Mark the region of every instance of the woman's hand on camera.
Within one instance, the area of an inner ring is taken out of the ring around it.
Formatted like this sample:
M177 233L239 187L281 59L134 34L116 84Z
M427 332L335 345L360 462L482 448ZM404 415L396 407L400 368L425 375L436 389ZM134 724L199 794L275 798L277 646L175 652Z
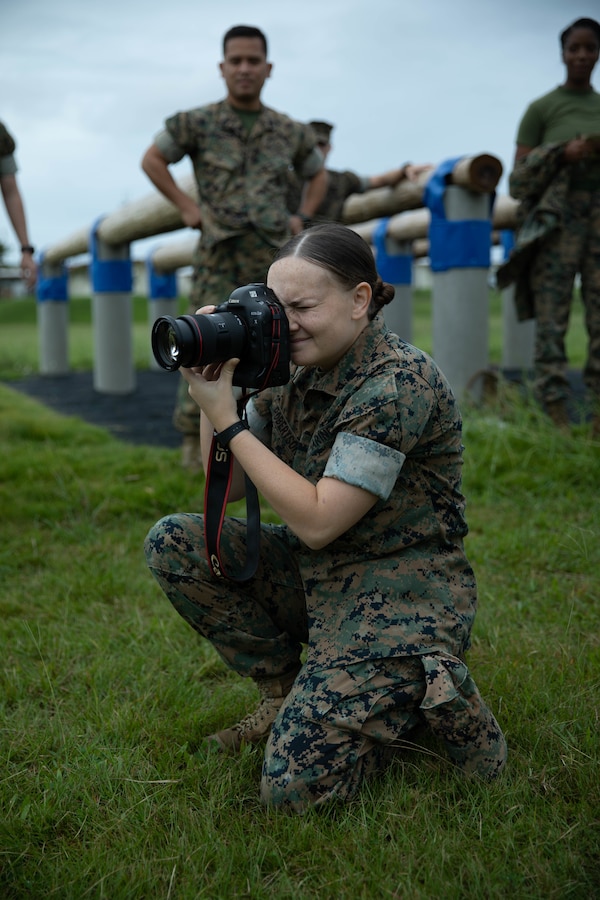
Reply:
M238 420L237 403L233 391L233 374L240 359L232 359L225 362L201 367L187 368L182 367L180 371L188 384L188 392L204 413L218 432L224 430Z
M195 371L199 371L205 379L207 381L217 381L220 375L223 363L212 363L210 364L193 370Z

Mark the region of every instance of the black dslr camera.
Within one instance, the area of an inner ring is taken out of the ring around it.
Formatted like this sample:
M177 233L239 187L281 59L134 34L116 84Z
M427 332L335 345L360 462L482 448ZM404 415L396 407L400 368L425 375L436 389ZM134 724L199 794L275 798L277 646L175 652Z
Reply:
M261 282L240 287L233 291L228 300L209 314L159 317L154 323L152 330L152 350L158 365L169 371L174 371L181 367L194 367L223 362L232 358L240 358L233 377L233 384L241 387L258 389L287 383L290 376L290 353L288 321L284 311L272 290Z

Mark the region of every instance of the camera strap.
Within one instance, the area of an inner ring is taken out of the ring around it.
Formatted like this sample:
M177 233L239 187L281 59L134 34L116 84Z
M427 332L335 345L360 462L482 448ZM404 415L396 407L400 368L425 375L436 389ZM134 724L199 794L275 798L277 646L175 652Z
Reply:
M204 508L204 525L206 548L209 563L216 578L227 578L241 582L251 579L254 575L258 565L260 541L260 508L257 490L252 481L245 474L246 500L246 560L240 572L236 573L226 570L221 557L220 541L233 474L234 458L229 446L222 446L215 433L212 441L205 483ZM238 411L242 420L247 422L245 405L249 397L243 397L238 402Z

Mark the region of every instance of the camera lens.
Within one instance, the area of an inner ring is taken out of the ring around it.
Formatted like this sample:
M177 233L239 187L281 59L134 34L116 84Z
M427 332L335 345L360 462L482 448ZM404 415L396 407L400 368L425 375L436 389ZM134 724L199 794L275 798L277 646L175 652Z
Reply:
M193 359L197 356L198 345L191 325L184 317L176 318L165 316L155 320L152 331L152 348L156 361L164 368L170 371L174 371L182 365L187 366L194 365ZM190 358L191 362L185 361Z
M228 312L216 313L204 315L189 315L176 318L166 316L157 318L152 329L152 348L155 359L165 370L174 371L181 366L188 367L200 366L221 362L242 355L246 337L246 329L243 322L237 315Z

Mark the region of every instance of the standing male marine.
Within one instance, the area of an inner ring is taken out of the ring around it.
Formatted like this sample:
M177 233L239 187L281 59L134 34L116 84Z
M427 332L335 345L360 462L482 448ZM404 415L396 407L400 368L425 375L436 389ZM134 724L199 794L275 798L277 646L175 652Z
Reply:
M275 250L310 219L326 194L326 178L321 155L311 128L261 104L261 90L273 67L267 60L267 40L258 27L234 26L224 35L220 70L227 88L226 99L169 117L142 159L142 168L159 191L180 210L184 224L202 231L195 255L190 307L192 313L200 306L225 302L234 288L247 283L264 281ZM199 411L187 393L187 383L182 379L173 422L184 435L182 464L193 469L199 466ZM192 161L198 192L198 203L179 188L169 171L169 166L187 155ZM290 215L286 202L290 168L306 183L297 212Z

